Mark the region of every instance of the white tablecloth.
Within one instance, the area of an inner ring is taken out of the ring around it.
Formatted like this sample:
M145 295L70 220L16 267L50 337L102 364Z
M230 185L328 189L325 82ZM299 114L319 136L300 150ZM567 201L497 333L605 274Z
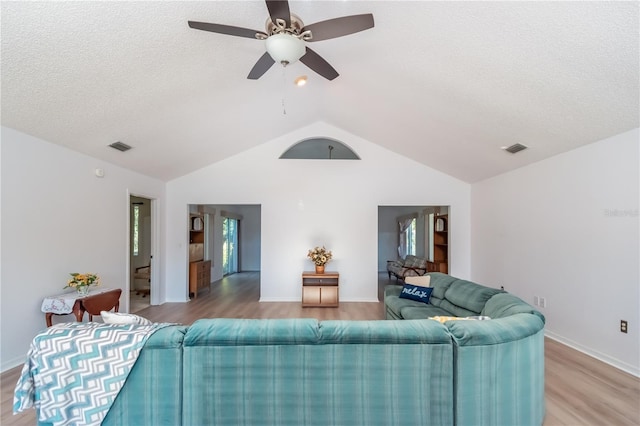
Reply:
M47 297L44 299L40 310L45 313L50 312L56 314L68 314L72 313L73 307L77 299L79 299L113 290L112 288L90 288L88 295L79 295L76 290L64 293L59 295Z

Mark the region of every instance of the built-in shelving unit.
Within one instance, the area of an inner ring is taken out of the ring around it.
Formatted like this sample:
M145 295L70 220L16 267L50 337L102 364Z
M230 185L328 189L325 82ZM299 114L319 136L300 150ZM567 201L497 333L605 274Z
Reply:
M448 214L436 215L433 222L433 261L428 266L429 272L437 272L448 273L449 233L449 227Z
M211 274L211 261L204 261L204 254L205 235L204 228L204 218L202 214L191 213L189 217L189 294L196 298L200 290L204 288L210 288Z

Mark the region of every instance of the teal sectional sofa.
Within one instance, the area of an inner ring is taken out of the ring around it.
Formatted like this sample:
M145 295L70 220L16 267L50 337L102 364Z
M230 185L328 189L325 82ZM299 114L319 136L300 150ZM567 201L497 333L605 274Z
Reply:
M388 286L385 299L389 320L369 321L318 321L314 319L202 319L189 326L173 325L160 329L148 339L137 361L104 420L103 425L223 425L323 426L508 425L541 425L544 418L543 316L512 295L442 274L432 274L433 296L431 306L396 298L402 286ZM450 321L442 323L424 318L433 315L489 315L491 321Z
M435 321L318 321L314 319L201 319L189 327L177 326L163 328L149 338L128 378L105 419L103 425L210 425L337 426L454 425L454 369L451 336L443 325Z
M482 316L491 317L489 321L451 320L443 323L451 337L454 355L454 417L456 425L539 425L543 423L545 410L544 397L544 316L522 300L502 290L487 287L440 273L429 273L432 293L428 304L400 297L403 285L390 285L385 288L385 306L387 319L398 320L419 320L437 316L444 317L459 317Z

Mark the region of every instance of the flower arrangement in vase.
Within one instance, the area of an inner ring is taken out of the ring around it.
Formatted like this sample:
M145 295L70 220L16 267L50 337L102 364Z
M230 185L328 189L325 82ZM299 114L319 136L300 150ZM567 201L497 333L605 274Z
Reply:
M307 257L311 259L315 266L316 273L320 274L324 273L324 269L326 264L332 259L332 252L326 249L324 246L320 247L316 246L316 247L308 251Z
M64 288L74 288L77 290L78 294L85 295L89 292L89 288L92 284L96 286L100 285L100 279L97 274L87 273L83 274L77 273L70 273L71 277Z

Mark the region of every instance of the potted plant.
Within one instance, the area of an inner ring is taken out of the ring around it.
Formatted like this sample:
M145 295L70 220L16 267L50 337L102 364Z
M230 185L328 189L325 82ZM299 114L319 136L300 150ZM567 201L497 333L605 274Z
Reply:
M324 274L325 265L332 259L332 252L326 249L324 246L320 247L316 246L316 247L310 250L309 251L307 256L314 262L315 268L317 274Z
M83 274L77 273L70 273L71 277L64 288L75 288L80 295L84 295L88 294L90 285L100 285L100 278L96 274L88 273Z

